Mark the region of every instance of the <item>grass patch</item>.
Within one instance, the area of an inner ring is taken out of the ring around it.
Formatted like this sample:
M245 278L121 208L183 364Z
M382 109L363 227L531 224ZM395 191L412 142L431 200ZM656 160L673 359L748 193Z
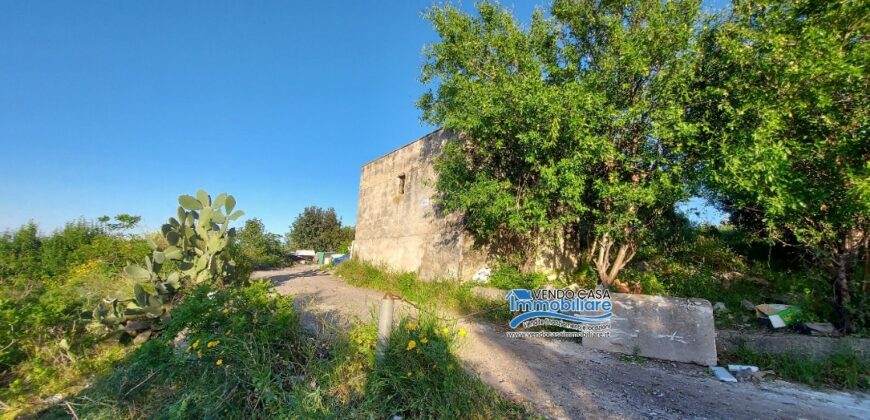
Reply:
M754 365L763 370L772 370L777 376L790 381L802 383L816 387L826 387L850 390L870 390L870 358L850 352L843 351L821 360L814 360L806 356L794 354L787 354L759 353L740 346L734 354L726 355L725 359L732 363Z
M638 346L634 346L632 354L617 354L617 359L623 362L628 363L636 364L642 366L646 364L648 359L640 355L640 349Z
M350 285L395 293L412 302L422 307L429 307L449 310L460 315L474 315L482 319L499 320L510 319L511 315L506 304L489 300L476 295L471 290L476 284L468 282L448 281L420 281L414 273L396 273L360 260L353 259L336 266L335 273L343 279Z
M435 317L423 316L418 320L402 320L392 334L382 362L375 357L376 329L375 324L362 324L327 341L303 333L292 298L276 295L267 283L257 282L249 286L235 289L216 289L206 286L192 290L172 313L173 317L161 335L147 342L89 388L67 400L80 418L389 418L395 415L412 418L528 418L527 408L507 400L476 378L467 374L452 352L461 343L463 332L440 323ZM44 418L68 418L68 409L62 404L39 413Z

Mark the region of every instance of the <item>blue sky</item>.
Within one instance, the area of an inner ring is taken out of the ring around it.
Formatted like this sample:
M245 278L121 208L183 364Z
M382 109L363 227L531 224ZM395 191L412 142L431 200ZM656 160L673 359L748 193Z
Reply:
M334 207L347 225L355 223L360 165L434 129L420 122L414 101L424 91L418 80L423 45L437 40L434 32L421 15L432 1L356 2L338 1L292 2L23 1L0 3L0 227L1 232L34 219L45 233L72 219L125 212L142 215L145 228L155 229L175 212L177 195L203 189L234 194L248 217L260 217L271 231L282 234L304 206ZM502 2L524 20L539 2ZM722 0L704 4L718 8Z

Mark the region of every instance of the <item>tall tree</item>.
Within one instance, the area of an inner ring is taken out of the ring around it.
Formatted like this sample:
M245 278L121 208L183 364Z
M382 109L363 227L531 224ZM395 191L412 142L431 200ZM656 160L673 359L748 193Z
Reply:
M440 200L446 210L464 213L466 227L482 241L520 244L515 250L516 264L531 269L541 238L577 237L606 287L615 282L621 269L633 258L640 242L652 224L685 195L682 181L687 163L681 146L694 128L684 120L688 85L694 54L693 45L699 8L699 0L634 0L628 1L554 0L548 16L538 10L526 30L505 10L490 1L477 4L478 16L472 16L450 6L432 8L428 15L441 40L427 49L422 81L438 84L418 101L425 121L454 130L463 141L449 144L437 165Z
M298 215L292 224L291 229L287 235L288 246L292 249L313 249L317 251L335 251L339 249L344 237L341 222L333 208L325 209L315 206L305 207L302 213Z
M867 321L864 307L870 287L867 281L868 225L870 219L870 108L867 72L870 62L868 2L858 1L764 0L735 0L731 16L705 30L702 40L704 58L699 60L696 102L691 111L703 124L699 132L706 155L706 183L719 198L740 209L745 217L759 221L769 236L790 245L798 245L813 255L818 263L830 271L834 297L845 330L853 330L855 314ZM858 278L859 262L864 258L863 280ZM864 298L854 295L863 291Z

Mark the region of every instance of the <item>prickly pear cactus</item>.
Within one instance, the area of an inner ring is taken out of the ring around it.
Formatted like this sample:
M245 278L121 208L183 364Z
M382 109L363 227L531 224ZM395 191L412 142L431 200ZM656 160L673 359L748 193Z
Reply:
M135 281L134 298L125 300L112 299L101 302L93 312L93 320L111 328L118 332L136 336L139 331L157 328L159 320L167 319L174 298L184 285L228 279L233 273L235 263L227 256L227 248L235 234L235 229L229 227L230 222L235 221L244 214L241 210L234 211L236 202L233 196L222 193L213 199L205 191L199 190L195 196L180 195L177 217L171 217L161 230L165 245L159 246L151 237L145 237L152 250L152 255L144 257L144 265L128 264L123 271L124 276ZM171 261L174 270L163 270L164 266Z

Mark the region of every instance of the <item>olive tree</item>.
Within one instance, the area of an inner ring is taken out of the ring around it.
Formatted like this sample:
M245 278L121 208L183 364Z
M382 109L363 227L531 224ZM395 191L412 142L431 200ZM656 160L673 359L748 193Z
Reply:
M606 287L616 282L621 269L634 257L639 243L655 222L686 195L683 181L689 164L682 146L695 130L685 118L699 12L699 0L633 0L620 2L585 0L555 0L548 11L537 11L526 28L507 11L492 2L479 2L475 16L450 6L435 7L427 13L441 39L427 48L422 80L431 87L418 101L425 121L453 130L462 140L448 144L437 166L439 201L447 212L462 212L467 229L485 243L516 243L517 265L530 269L543 238L575 238Z

